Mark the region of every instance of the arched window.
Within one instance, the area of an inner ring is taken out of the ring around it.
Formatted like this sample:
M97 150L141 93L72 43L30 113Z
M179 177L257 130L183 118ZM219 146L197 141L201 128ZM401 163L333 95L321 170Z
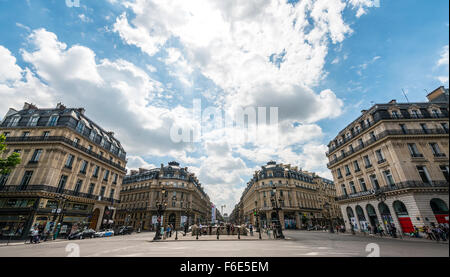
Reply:
M398 217L399 216L407 216L408 214L407 208L406 207L403 202L396 200L398 201L394 201L393 206L395 211Z
M381 202L380 204L379 202L378 208L381 215L390 215L390 211L387 205L383 202Z
M359 205L355 207L357 215L358 216L358 220L363 221L367 220L365 218L365 216L362 208Z
M447 204L441 199L437 198L434 198L430 201L430 205L432 209L434 214L448 214L449 212Z
M353 218L354 217L354 213L351 207L347 207L347 214L349 218Z

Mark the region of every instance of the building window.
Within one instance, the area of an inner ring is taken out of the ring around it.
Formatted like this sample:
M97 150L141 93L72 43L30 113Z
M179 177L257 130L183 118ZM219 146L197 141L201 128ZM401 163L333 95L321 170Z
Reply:
M348 196L348 195L345 184L340 185L342 186L342 189L343 195Z
M0 187L1 187L5 186L9 176L9 174L1 174L0 177Z
M111 189L110 194L110 198L109 196L110 199L114 199L114 197L115 189Z
M345 168L346 176L350 175L351 173L348 165L345 165L344 168Z
M449 132L448 125L447 123L441 123L442 128L444 129L447 134Z
M419 111L417 110L411 110L411 114L413 118L419 118L420 116Z
M446 155L442 153L440 149L438 144L436 143L429 143L430 146L432 150L434 156L437 157L442 157Z
M434 109L432 111L433 117L438 118L440 117L440 114L438 110Z
M6 137L8 137L10 133L11 132L5 132L2 134Z
M21 190L26 189L26 188L28 185L31 179L33 172L34 171L25 171L25 173L23 177L21 182L20 187Z
M366 190L367 192L367 188L364 178L360 178L362 179L359 179L360 187L361 187L361 191L365 192Z
M115 172L113 180L113 184L117 184L118 174L116 173Z
M88 166L88 162L84 160L83 159L82 165L80 171L80 173L85 174L86 174L87 166Z
M425 183L429 183L429 184L431 183L431 179L425 166L418 166L416 167L420 176L422 181Z
M77 132L82 133L83 133L85 125L81 120L80 120L77 125L76 130Z
M99 167L97 164L97 167L96 165L93 173L93 176L91 177L97 178L98 176L99 171Z
M36 163L38 162L41 155L43 151L42 149L38 149L36 150L35 150L30 161L30 163Z
M37 126L38 120L39 120L39 116L37 115L33 115L30 119L28 123L28 126Z
M443 174L447 182L449 182L449 167L446 165L441 165L440 167L441 171Z
M358 139L359 147L362 148L364 147L364 143L362 139Z
M372 165L370 159L368 155L367 155L363 157L365 163L365 167L368 168L370 168Z
M69 154L65 164L65 167L71 169L72 167L73 162L74 158L74 156L70 154Z
M96 132L93 128L90 133L89 138L91 141L95 141L94 140L96 136Z
M76 184L75 187L74 191L76 195L77 194L80 192L82 184L82 180L80 179L78 179Z
M376 137L373 131L371 132L370 133L370 138L372 141L376 141Z
M390 186L395 186L395 183L391 173L390 170L387 170L383 172L386 180L386 183Z
M379 183L375 174L371 174L373 175L370 175L370 178L373 189L374 187L376 190L380 189Z
M405 124L399 124L399 125L401 129L403 134L407 134L408 132L407 128Z
M349 183L352 193L355 194L357 193L355 185L353 181L352 181Z
M43 133L43 137L46 138L48 138L50 134L50 132L48 131L44 131Z
M95 188L95 184L93 183L91 183L88 190L88 194L91 195L93 194Z
M25 138L29 136L30 132L26 131L24 133L23 131L22 137Z
M20 116L14 116L11 120L8 125L8 127L14 127L18 125L20 118Z
M415 143L409 143L407 144L411 155L411 157L422 157L424 156L420 153L419 152Z
M57 115L52 115L49 120L48 124L46 125L51 126L56 126L57 124L57 123L59 116Z
M62 175L59 182L57 190L57 193L62 193L63 189L64 190L68 177L69 176L63 175Z
M105 170L104 177L103 176L103 181L108 181L110 171L109 173L109 170Z
M360 170L360 168L357 160L356 160L352 163L354 164L354 168L355 172L359 172Z
M382 153L381 149L379 149L375 151L378 161L379 164L382 163L386 161Z
M103 197L105 192L106 188L105 186L102 186L100 192L100 196Z
M392 116L394 119L398 119L399 117L398 111L394 111L396 110L392 111Z
M425 134L428 134L429 132L429 131L425 123L422 123L420 124L422 129Z

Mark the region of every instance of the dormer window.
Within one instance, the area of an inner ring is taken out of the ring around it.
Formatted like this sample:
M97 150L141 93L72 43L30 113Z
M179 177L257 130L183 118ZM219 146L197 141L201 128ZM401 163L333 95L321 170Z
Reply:
M393 111L392 112L392 117L396 119L400 118L399 112L395 110Z
M438 118L440 117L440 113L439 110L435 109L432 109L432 113L433 117Z
M18 125L20 118L20 116L14 116L10 122L8 126L9 127L14 127Z
M77 132L82 133L83 133L85 125L81 120L80 120L77 125L76 130Z
M57 123L59 116L57 115L52 115L49 120L48 124L46 125L51 126L56 126L57 124Z
M96 135L96 131L92 129L89 136L89 139L93 141L94 140Z
M420 112L418 110L414 109L415 110L411 110L411 116L414 118L419 118L420 116Z
M39 116L37 115L33 115L30 119L28 123L28 126L37 126L38 120L39 120Z

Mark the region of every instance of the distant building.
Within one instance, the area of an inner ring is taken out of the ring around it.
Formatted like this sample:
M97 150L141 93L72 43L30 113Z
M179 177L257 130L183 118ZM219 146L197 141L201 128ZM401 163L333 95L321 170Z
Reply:
M187 221L191 224L198 223L206 224L211 222L211 203L209 197L204 190L194 173L190 173L187 167L180 167L178 162L170 162L166 167L162 163L160 168L150 169L139 169L139 171L132 171L124 179L120 196L121 202L116 218L117 222L121 225L128 225L145 230L153 229L156 225L157 215L157 210L156 203L165 201L166 205L162 220L163 227L167 224L171 224L178 229ZM166 196L165 198L161 193L164 188Z
M10 109L0 124L0 132L6 136L7 151L3 155L9 156L13 151L20 154L22 161L10 174L0 176L0 231L4 235L14 232L16 237L26 237L32 226L39 226L45 230L56 230L53 226L59 225L59 234L67 234L73 226L83 226L95 229L113 224L112 219L118 199L123 176L126 174L126 153L118 140L114 137L114 133L106 131L87 117L83 108L68 108L59 103L55 108L40 109L31 104L26 103L21 110Z
M301 170L288 164L281 164L271 161L254 173L253 177L248 183L238 203L230 216L231 220L237 223L249 223L256 224L255 210L260 210L264 213L261 218L262 224L270 224L274 222L278 223L278 218L273 209L270 199L273 194L272 188L276 186L277 192L277 197L283 199L281 207L280 216L281 225L285 228L295 229L306 228L317 225L326 226L329 224L330 214L334 224L341 222L342 218L339 207L335 202L336 193L334 183L313 173ZM323 207L326 202L330 205L329 211Z
M348 229L351 222L356 230L366 230L368 225L374 226L381 224L386 230L391 223L405 233L412 232L414 225L419 227L433 223L448 223L449 149L449 90L441 87L428 94L428 102L416 103L399 103L394 100L384 104L376 104L368 110L363 110L361 115L346 127L329 143L327 155L329 159L328 167L332 172L338 195L338 200Z

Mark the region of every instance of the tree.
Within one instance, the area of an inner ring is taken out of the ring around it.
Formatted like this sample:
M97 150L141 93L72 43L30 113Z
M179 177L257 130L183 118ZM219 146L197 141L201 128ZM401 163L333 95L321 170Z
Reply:
M20 154L15 152L11 154L11 155L4 159L0 158L0 175L4 175L9 174L16 165L20 164L21 161ZM6 146L5 141L6 141L6 137L2 134L1 136L0 134L0 157L4 151L6 150Z

